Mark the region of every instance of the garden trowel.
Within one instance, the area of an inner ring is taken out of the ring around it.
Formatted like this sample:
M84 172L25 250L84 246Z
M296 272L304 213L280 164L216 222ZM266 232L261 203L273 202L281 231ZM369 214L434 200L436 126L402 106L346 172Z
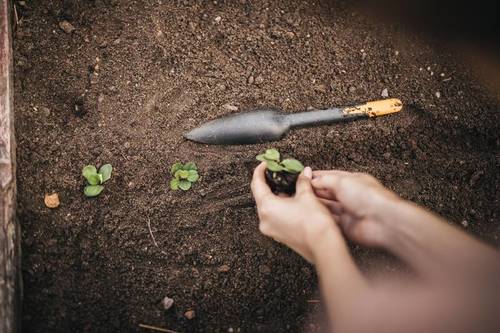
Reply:
M386 99L348 107L333 108L295 113L285 113L272 109L261 109L234 114L216 119L206 123L192 130L184 135L187 139L201 143L225 145L246 144L253 144L279 140L292 128L311 127L333 123L348 121L360 118L376 117L398 112L402 109L402 102L398 99Z

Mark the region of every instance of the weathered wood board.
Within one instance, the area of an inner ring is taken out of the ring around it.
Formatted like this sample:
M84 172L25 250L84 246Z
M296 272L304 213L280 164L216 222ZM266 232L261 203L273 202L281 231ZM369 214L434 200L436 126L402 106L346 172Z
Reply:
M13 103L11 25L11 5L9 0L0 0L0 333L9 333L16 332L19 327L18 320L21 289L20 269L19 262L20 256L19 239L20 235L19 228L15 218L16 187L15 166L15 149Z

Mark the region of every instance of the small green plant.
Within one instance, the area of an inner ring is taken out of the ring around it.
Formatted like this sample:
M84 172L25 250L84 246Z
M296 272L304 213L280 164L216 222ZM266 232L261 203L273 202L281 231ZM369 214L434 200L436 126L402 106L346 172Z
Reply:
M257 160L266 162L267 167L265 173L266 182L274 193L282 193L291 195L295 194L296 184L299 174L304 168L303 164L299 161L295 159L289 158L281 160L280 152L275 149L267 149L265 153L261 154L256 157Z
M289 158L284 160L280 161L280 154L278 150L274 149L267 149L266 152L257 156L256 159L260 161L265 161L267 165L267 169L273 172L281 172L283 171L294 174L295 173L300 173L304 168L303 164L299 160Z
M189 190L192 186L192 184L199 180L198 168L194 162L189 162L185 164L178 162L173 164L171 168L171 174L174 178L170 182L170 187L172 190L176 190L180 189L185 191Z
M94 197L98 195L102 192L104 188L103 184L111 178L112 171L113 169L111 164L105 164L100 167L98 172L95 166L91 165L86 165L82 170L82 176L86 179L87 183L84 189L85 196L90 197Z

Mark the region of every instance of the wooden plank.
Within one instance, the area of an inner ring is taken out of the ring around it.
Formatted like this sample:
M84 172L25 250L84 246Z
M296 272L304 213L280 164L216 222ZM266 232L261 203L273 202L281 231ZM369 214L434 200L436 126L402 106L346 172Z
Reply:
M13 103L11 25L11 5L9 0L0 0L0 333L14 333L18 328L21 290L20 267L19 226L15 218L16 187L15 168L15 149Z

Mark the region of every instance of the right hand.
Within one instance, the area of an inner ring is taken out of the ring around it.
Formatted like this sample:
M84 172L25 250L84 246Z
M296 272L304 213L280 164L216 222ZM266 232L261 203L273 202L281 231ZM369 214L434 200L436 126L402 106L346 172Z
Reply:
M251 187L253 195L255 199L260 222L259 229L265 235L285 244L301 255L310 262L314 263L314 247L324 237L333 233L340 233L329 211L314 193L311 185L312 171L308 166L299 176L297 182L295 195L288 197L275 195L266 183L265 175L266 163L261 163L254 171Z
M384 213L391 202L400 200L395 194L386 188L372 176L365 174L334 170L322 170L313 172L313 178L311 182L315 193L330 210L335 220L341 227L346 237L359 244L368 246L383 247L387 240L384 224L388 223Z

